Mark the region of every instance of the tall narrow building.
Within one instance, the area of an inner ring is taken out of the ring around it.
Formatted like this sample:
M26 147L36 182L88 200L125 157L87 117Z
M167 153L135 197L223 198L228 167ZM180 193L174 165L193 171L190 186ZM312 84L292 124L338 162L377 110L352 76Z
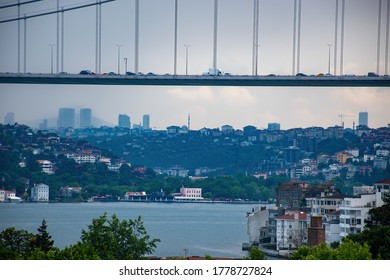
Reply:
M359 112L359 126L367 126L368 128L368 112Z
M118 119L118 127L127 128L131 128L131 124L130 117L128 115L124 114L119 114Z
M150 129L150 115L146 114L144 115L143 116L143 129L147 129L146 130Z
M12 112L8 112L4 118L4 124L9 124L13 125L15 122L15 114Z
M87 128L92 127L92 110L89 108L81 108L80 111L80 128Z
M75 126L75 109L73 108L60 108L57 122L57 127L60 128L74 128Z

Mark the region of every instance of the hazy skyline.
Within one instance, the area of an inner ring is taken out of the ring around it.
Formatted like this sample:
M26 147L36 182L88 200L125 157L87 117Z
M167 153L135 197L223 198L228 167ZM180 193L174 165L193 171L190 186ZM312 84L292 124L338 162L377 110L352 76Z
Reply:
M315 88L249 87L174 87L130 86L44 85L22 85L0 84L0 115L3 119L7 112L14 112L16 121L35 126L45 118L56 118L60 107L91 108L94 116L116 125L118 114L130 115L132 123L141 123L143 114L151 114L151 127L163 129L170 125L187 125L187 115L191 113L191 128L216 127L229 124L238 129L249 124L263 129L270 122L280 122L282 128L318 126L328 127L340 124L339 114L356 116L344 118L346 127L352 127L352 121L358 122L358 113L366 110L369 114L369 126L374 127L386 126L390 121L390 88ZM292 71L294 0L280 0L272 1L260 0L258 73L262 75L271 74L290 75ZM252 70L253 20L253 0L220 0L218 18L218 67L233 74L250 75ZM139 70L143 72L173 73L174 27L174 0L140 0ZM213 0L178 0L178 74L185 74L185 45L189 45L188 74L200 74L213 65ZM378 18L378 1L366 0L346 0L343 74L365 75L369 72L376 72L377 62ZM331 73L334 67L335 11L336 1L302 0L300 71L309 74L327 73L329 44L331 44ZM121 45L120 66L122 74L125 70L124 58L127 58L129 72L134 69L134 0L119 0L102 5L102 72L118 71L118 45ZM83 69L95 70L96 7L64 13L64 72L77 73ZM50 44L56 44L56 15L27 19L27 59L26 71L34 73L50 73L51 63ZM0 23L0 38L8 38L0 41L0 72L17 72L17 22ZM385 53L387 1L382 1L380 60L380 75L385 73ZM56 8L56 0L21 6L21 15ZM17 16L16 8L0 9L0 20ZM86 2L80 0L60 1L60 7ZM340 23L339 19L337 73L340 67ZM24 26L21 20L21 42L23 50ZM56 69L56 46L54 46L54 69ZM23 72L23 51L20 65Z

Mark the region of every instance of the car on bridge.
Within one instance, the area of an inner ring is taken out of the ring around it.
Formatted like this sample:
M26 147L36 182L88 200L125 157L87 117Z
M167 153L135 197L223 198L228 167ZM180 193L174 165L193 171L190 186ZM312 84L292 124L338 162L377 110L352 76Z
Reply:
M90 70L81 70L79 74L82 75L95 75L95 73Z

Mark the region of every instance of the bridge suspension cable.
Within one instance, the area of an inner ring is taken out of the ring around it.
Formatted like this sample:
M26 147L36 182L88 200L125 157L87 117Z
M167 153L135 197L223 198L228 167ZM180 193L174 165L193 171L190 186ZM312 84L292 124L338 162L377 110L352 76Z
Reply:
M12 7L19 6L27 4L31 4L31 3L43 1L44 0L29 0L31 1L22 2L18 3L20 2L13 4L7 4L9 5L0 6L0 9L8 8Z
M52 14L56 14L69 11L98 5L103 4L110 2L117 1L115 0L102 0L102 1L95 3L86 4L73 7L65 8L61 10L57 10L57 9L52 11L35 14L22 16L23 17L18 17L10 19L5 20L1 20L0 23L3 23L17 21L32 18L44 16ZM38 0L41 1L43 0ZM26 3L28 2L23 2Z

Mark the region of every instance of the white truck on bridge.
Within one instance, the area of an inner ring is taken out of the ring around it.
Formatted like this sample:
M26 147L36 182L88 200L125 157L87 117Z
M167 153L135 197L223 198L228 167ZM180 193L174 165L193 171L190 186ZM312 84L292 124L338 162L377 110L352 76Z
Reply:
M209 68L209 71L207 72L205 72L201 75L206 76L223 76L224 74L224 73L221 69L213 68Z

